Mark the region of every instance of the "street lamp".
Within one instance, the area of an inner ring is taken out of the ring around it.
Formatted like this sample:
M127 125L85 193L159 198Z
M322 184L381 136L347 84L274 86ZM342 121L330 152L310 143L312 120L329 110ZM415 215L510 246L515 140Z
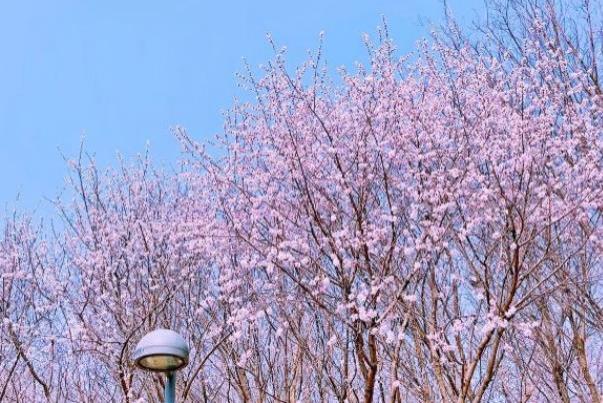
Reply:
M165 329L157 329L147 334L140 340L135 349L132 358L138 367L150 371L166 373L166 379L164 395L166 403L175 403L175 371L185 367L188 363L189 353L189 349L184 339L177 333L171 330Z

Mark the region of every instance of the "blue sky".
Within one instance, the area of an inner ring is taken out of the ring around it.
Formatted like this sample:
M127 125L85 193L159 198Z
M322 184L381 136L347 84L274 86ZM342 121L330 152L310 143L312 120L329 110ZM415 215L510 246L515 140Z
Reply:
M43 199L55 197L62 190L67 169L62 155L76 156L83 135L86 147L102 165L116 163L116 151L129 158L143 151L148 143L154 160L168 168L175 166L179 156L179 145L169 132L171 127L182 124L197 140L209 139L222 128L222 111L229 108L234 97L242 95L236 84L235 73L242 70L244 56L253 67L269 60L272 54L265 38L268 31L280 45L287 45L290 62L297 63L304 59L307 50L317 47L319 32L325 31L325 55L332 72L340 65L350 66L367 55L360 39L363 33L374 34L382 16L386 18L392 35L400 52L412 51L417 40L426 35L430 21L441 22L442 4L439 0L371 1L217 1L40 1L0 1L0 212L14 208L47 212L51 206ZM482 11L481 0L448 0L457 18L467 22Z

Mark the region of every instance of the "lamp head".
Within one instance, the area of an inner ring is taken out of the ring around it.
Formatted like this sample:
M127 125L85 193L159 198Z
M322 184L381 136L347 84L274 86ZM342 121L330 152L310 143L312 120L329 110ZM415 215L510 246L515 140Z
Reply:
M140 340L135 349L132 358L139 367L146 370L161 372L175 371L184 367L188 364L189 354L189 349L184 339L177 333L171 330L165 329L157 329L147 334Z

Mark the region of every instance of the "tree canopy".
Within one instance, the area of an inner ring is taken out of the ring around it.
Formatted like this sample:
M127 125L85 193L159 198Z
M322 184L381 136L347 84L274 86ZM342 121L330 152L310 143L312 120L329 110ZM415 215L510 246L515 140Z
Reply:
M320 50L294 71L287 70L285 52L278 50L259 76L251 74L244 80L256 100L236 104L226 118L224 133L215 140L219 151L211 153L179 127L174 134L184 147L182 171L174 175L156 169L148 156L103 172L83 153L70 164L73 200L56 202L64 230L52 232L18 212L5 220L0 245L0 401L160 401L163 378L136 370L130 358L137 340L156 327L178 330L191 345L191 363L179 373L178 397L186 401L296 402L363 402L600 401L603 382L603 94L601 90L601 4L583 1L570 5L550 0L489 2L489 16L470 37L450 20L410 56L399 56L384 24L377 41L366 41L371 63L334 79L322 61Z

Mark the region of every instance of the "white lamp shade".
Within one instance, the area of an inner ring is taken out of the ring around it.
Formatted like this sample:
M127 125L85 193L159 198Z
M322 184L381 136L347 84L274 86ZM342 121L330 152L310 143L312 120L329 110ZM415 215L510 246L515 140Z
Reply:
M174 371L182 368L188 364L189 350L185 340L177 333L171 330L165 329L158 329L147 334L140 340L135 349L132 358L138 366L146 370L166 372L167 371Z

